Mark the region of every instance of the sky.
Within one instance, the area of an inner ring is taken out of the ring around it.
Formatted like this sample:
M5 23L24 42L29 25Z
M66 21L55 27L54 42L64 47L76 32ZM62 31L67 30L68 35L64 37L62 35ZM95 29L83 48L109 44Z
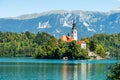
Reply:
M105 12L118 8L116 7L120 7L120 0L0 0L0 18L10 17L14 17L19 16L25 14L39 13L52 10L66 10L71 11L76 10L91 11L96 11Z

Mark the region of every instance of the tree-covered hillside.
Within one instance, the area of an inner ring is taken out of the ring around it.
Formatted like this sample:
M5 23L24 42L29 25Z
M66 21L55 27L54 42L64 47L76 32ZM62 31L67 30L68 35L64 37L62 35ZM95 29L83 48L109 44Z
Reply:
M54 40L56 39L52 36L46 33L41 33L35 34L28 32L17 34L19 33L8 32L4 33L0 32L0 56L32 56L35 52L36 48L40 47L39 46L39 44L43 44L47 41L50 40Z
M27 31L27 32L20 33L6 32L5 33L1 32L0 33L0 56L6 56L10 57L21 56L31 56L37 58L57 59L62 59L64 57L68 57L70 59L88 59L88 50L92 51L96 53L102 57L106 57L105 52L110 52L110 53L115 55L118 56L120 51L120 33L118 34L106 35L108 34L97 34L93 36L88 38L84 38L84 39L87 44L87 49L82 49L81 50L80 45L78 45L76 41L73 41L69 43L67 43L57 39L54 37L46 33L40 33L34 34Z
M76 43L76 41L75 41L68 43L64 42L60 40L58 40L52 36L46 33L39 33L35 34L28 32L18 34L16 33L8 32L4 33L0 32L0 56L6 56L10 57L13 56L11 57L20 56L31 56L37 58L54 59L60 59L64 57L68 57L70 59L84 59L88 58L87 54L88 54L87 50L81 49L79 44L78 46Z
M112 35L104 34L97 34L89 38L89 40L87 37L88 40L90 50L91 48L94 52L95 48L95 46L96 48L98 44L102 46L103 46L103 47L106 52L110 52L112 56L119 57L120 55L120 33L116 34L110 34Z

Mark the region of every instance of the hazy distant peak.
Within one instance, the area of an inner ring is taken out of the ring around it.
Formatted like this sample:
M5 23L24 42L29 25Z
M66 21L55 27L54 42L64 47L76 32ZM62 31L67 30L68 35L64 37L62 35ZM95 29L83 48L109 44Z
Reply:
M119 28L120 22L120 12L118 7L117 11L102 12L94 11L86 11L76 10L72 11L60 10L49 11L41 13L30 14L22 15L20 16L7 19L0 19L0 30L4 32L6 31L15 32L20 32L29 31L34 33L41 32L47 32L53 35L58 38L63 35L68 33L71 29L72 25L72 19L75 18L76 20L76 26L78 31L79 37L80 38L81 38L85 36L90 36L97 33L115 33L120 32L120 26Z
M45 16L47 15L56 14L62 14L63 15L67 13L71 14L72 13L77 15L81 14L85 14L86 12L89 13L93 13L93 11L88 11L76 10L72 11L62 10L50 10L52 11L48 11L40 13L28 14L17 16L19 17L13 17L9 19L17 19L21 20L28 19L36 18L42 16L46 15Z
M120 13L120 7L117 8L110 11L108 12L111 14L116 13Z
M119 7L114 10L119 11L120 11L120 7Z
M21 15L17 17L13 17L13 19L21 19L19 20L25 19L29 19L36 18L40 16L48 15L53 14L63 14L69 11L61 10L51 10L53 11L48 11L39 13L29 14Z
M120 7L117 8L108 12L103 12L93 11L89 11L75 10L71 11L63 10L53 10L40 13L29 14L21 15L17 17L7 18L10 19L16 19L21 20L30 19L37 18L41 16L44 16L54 14L61 14L59 15L70 14L80 15L84 15L97 14L102 14L100 13L105 14L111 15L110 14L114 13L118 12L116 13L120 12Z

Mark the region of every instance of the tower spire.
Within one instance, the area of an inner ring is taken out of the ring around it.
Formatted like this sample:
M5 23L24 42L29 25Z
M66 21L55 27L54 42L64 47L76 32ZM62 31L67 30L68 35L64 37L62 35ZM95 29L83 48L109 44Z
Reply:
M71 33L74 40L77 40L77 31L76 27L75 18L73 20L72 29L72 33Z
M72 29L76 29L75 17L73 20Z

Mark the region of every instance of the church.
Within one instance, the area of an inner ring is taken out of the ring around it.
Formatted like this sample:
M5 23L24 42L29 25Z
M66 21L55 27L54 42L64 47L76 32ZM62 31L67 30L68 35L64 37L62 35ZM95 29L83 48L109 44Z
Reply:
M73 21L71 32L71 33L66 34L68 35L63 35L60 39L66 42L70 42L74 40L78 41L77 40L77 31L75 21Z
M75 20L73 20L72 26L71 33L66 34L68 35L64 35L59 39L66 42L73 42L71 41L76 40L77 42L77 44L81 45L81 48L86 49L86 45L85 41L79 40L78 42L77 32L77 30Z

